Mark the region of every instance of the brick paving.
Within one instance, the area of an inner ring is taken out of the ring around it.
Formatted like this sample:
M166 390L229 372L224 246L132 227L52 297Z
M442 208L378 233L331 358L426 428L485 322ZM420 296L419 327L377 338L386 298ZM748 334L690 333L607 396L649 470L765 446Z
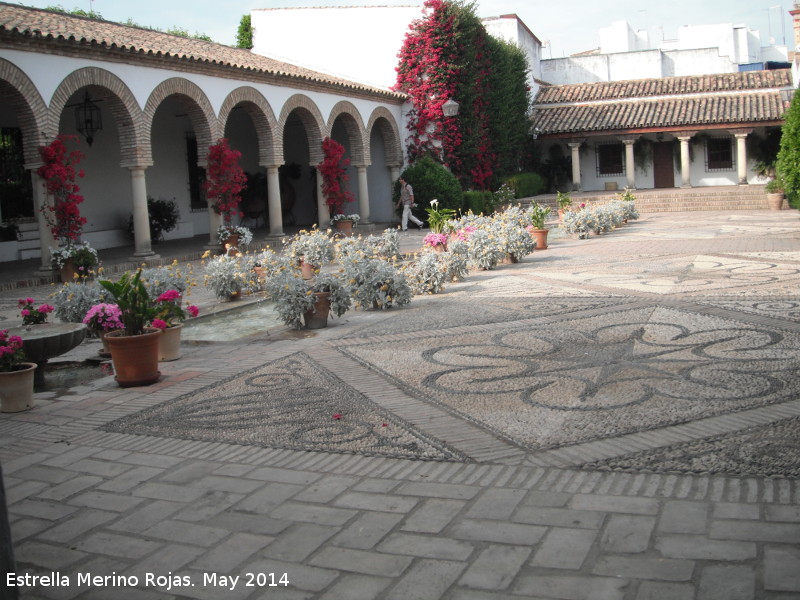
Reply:
M4 592L20 591L23 598L264 598L493 600L502 598L662 600L670 599L800 598L800 487L794 478L636 471L604 472L580 468L588 462L770 423L800 414L800 399L555 449L532 450L426 398L337 351L365 328L455 299L444 294L414 301L400 312L353 312L313 336L285 334L280 327L240 342L184 344L183 359L162 365L163 379L152 386L122 390L108 377L55 394L39 394L35 411L0 415L0 451L18 575L57 577ZM224 378L303 351L365 396L469 456L472 462L430 462L351 454L310 452L102 431L104 423L211 385ZM795 211L651 214L613 233L581 241L554 235L549 250L484 275L500 291L506 278L529 277L531 284L623 296L634 302L654 301L673 306L688 302L696 310L788 332L798 332L799 320L767 312L737 310L718 301L725 291L683 287L677 282L672 293L655 292L643 285L613 287L630 257L650 278L664 260L692 255L732 258L751 266L769 263L800 267L800 219ZM543 265L562 260L581 265L600 277L584 286ZM763 299L797 300L796 278L788 275L768 283L777 290ZM745 295L760 292L746 274L735 289ZM404 250L418 248L422 233L404 235ZM384 336L414 340L416 332ZM21 292L12 289L2 295L8 302ZM458 311L453 311L452 327L459 328Z

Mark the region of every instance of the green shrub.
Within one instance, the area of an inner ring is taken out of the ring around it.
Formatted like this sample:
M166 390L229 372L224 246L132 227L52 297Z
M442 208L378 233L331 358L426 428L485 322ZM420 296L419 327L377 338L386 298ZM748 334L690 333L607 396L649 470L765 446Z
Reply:
M800 208L800 202L800 151L800 95L795 91L789 110L785 112L779 151L776 165L777 177L782 180L786 195L792 208Z
M435 199L439 200L439 207L460 211L463 206L463 193L456 177L442 165L436 162L429 157L422 157L403 171L401 177L413 187L416 207L412 212L419 218L425 219L425 209L430 206L430 201ZM399 182L395 182L393 193L393 203L397 203L400 196L400 189Z
M163 238L163 233L171 231L177 227L180 218L180 214L176 204L175 200L155 199L149 196L147 201L150 229L151 241L155 243L159 241ZM134 232L134 228L133 215L129 215L128 230L132 236Z
M481 214L488 215L492 214L494 210L493 195L490 191L467 191L463 193L464 199L464 212L470 211L477 215Z
M546 183L543 177L537 173L529 172L525 172L514 175L505 181L514 189L517 199L530 197L538 195L544 192L546 188Z

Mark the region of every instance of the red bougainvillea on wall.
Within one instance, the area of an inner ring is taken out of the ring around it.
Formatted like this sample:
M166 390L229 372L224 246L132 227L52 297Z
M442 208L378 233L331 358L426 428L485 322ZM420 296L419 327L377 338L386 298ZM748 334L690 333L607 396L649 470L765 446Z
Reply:
M344 159L345 148L338 142L326 136L322 142L323 160L318 166L319 171L322 178L322 193L332 216L344 213L344 207L346 203L355 201L355 196L346 188L349 177L346 173L346 168L349 164L349 159Z
M208 198L212 200L211 206L214 211L222 216L226 227L232 226L232 220L235 215L241 215L238 209L241 198L241 192L245 189L247 180L246 175L238 163L241 153L237 150L231 149L226 138L222 138L215 144L209 147L207 173L207 179L204 185Z
M425 0L423 17L413 22L398 55L397 82L394 89L407 93L412 104L408 125L407 151L411 162L427 154L450 168L465 188L489 189L499 175L498 166L509 169L507 155L521 154L527 130L527 110L530 102L525 61L505 60L508 54L522 55L520 51L489 36L475 12L473 4L454 0ZM451 98L459 103L459 114L453 117L444 117L442 107ZM509 135L504 131L513 129L520 133ZM499 88L503 89L503 95L493 92ZM498 157L498 151L503 154L502 162ZM507 140L514 140L509 148ZM502 140L498 149L496 140Z
M84 176L84 172L76 167L85 156L78 150L67 151L67 143L78 140L75 136L60 135L48 145L39 147L39 153L44 163L37 170L37 174L45 181L48 193L53 196L54 202L45 204L41 210L54 237L62 246L71 246L80 239L83 226L88 221L80 213L79 205L85 200L79 193L80 189L75 182L76 178Z

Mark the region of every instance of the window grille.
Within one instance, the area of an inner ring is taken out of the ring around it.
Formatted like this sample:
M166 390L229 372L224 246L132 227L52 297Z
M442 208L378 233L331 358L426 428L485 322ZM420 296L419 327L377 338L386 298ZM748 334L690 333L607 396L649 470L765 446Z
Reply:
M735 169L735 154L733 150L732 138L728 137L719 137L715 138L707 138L705 146L705 168L706 172L714 172L729 171Z
M624 146L620 143L611 143L607 144L598 144L596 147L596 172L598 177L605 177L618 176L624 173Z

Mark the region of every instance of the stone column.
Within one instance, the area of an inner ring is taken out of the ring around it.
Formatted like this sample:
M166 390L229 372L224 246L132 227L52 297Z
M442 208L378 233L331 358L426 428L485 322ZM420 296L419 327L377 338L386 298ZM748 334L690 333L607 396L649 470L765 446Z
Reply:
M145 166L130 166L132 193L134 236L134 247L133 259L137 260L143 257L154 258L159 258L152 249L147 201Z
M327 228L330 224L330 213L322 191L323 187L323 178L319 169L316 169L316 193L317 203L318 223L319 229Z
M571 150L572 164L572 191L581 191L580 159L580 155L579 150L583 140L575 141L567 143Z
M279 169L278 165L267 166L268 202L268 210L270 226L270 236L284 236L282 217L282 209L280 192Z
M56 246L56 241L52 234L50 226L47 223L44 215L42 209L47 206L48 198L46 183L36 172L36 167L32 167L31 172L33 191L33 197L36 214L40 244L41 256L41 264L38 273L42 275L49 275L56 269L52 266L50 248Z
M631 189L636 189L635 184L635 167L634 148L635 138L623 138L623 142L625 146L626 176L626 186Z
M369 217L370 213L367 171L367 165L361 165L357 167L358 188L360 223L362 224L366 224L370 223Z
M737 144L737 157L738 185L747 185L747 163L746 140L747 137L750 132L739 131L734 133Z
M217 249L219 248L221 244L219 240L218 231L223 222L222 216L215 211L212 206L213 198L207 198L208 208L209 232L209 241L208 248Z
M680 140L681 162L681 188L691 188L690 163L689 143L692 136L690 135L677 135L678 139Z

